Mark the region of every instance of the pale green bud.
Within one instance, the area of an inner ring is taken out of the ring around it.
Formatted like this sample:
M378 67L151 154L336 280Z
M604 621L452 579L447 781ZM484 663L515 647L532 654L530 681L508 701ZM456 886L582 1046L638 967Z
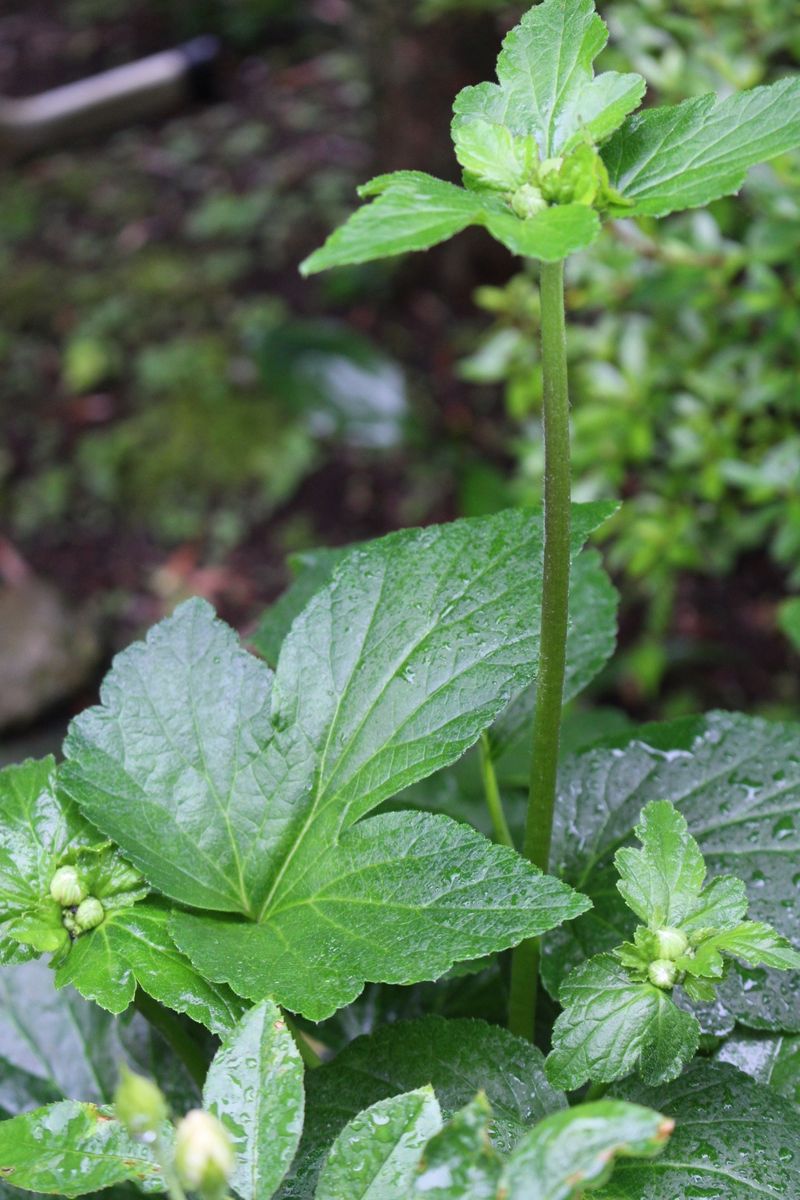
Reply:
M538 187L531 184L524 184L514 192L511 198L511 205L515 214L523 220L531 218L547 207L547 203Z
M234 1167L234 1152L228 1133L219 1121L211 1114L199 1109L190 1111L177 1125L174 1158L175 1168L181 1185L188 1190L199 1193L206 1200L222 1200L227 1191L227 1186Z
M166 1101L157 1085L148 1079L132 1072L124 1064L121 1069L120 1081L114 1096L114 1104L117 1117L132 1135L137 1136L156 1133L168 1114Z
M89 896L79 904L74 916L75 925L77 933L90 931L100 925L105 917L105 911L103 905L96 897Z
M664 928L657 931L655 935L657 944L658 955L660 959L676 960L684 954L688 948L688 937L681 931L674 928Z
M560 156L555 156L542 161L537 171L537 181L543 197L548 201L559 201L561 188L560 174L564 159Z
M661 989L671 989L677 981L678 971L673 961L666 959L657 959L649 964L648 971L648 976L652 984Z
M79 904L87 895L87 889L77 870L74 866L63 866L56 871L50 883L50 894L53 900L63 907L68 908Z

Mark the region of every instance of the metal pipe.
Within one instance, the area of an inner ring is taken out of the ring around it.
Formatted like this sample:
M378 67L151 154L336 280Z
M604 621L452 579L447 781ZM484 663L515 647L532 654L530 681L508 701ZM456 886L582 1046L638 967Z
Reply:
M204 35L176 48L31 97L17 98L0 97L0 157L17 158L58 148L75 141L167 113L194 99L208 100L214 92L214 65L219 55L219 44L216 38Z

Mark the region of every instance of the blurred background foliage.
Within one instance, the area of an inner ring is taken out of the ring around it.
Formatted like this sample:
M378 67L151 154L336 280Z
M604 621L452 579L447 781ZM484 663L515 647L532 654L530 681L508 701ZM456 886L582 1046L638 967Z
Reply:
M203 592L245 629L284 585L286 553L374 536L394 527L539 499L542 472L536 274L473 231L429 254L302 282L295 265L352 206L354 185L378 171L412 166L455 178L448 131L451 96L459 87L491 75L499 37L527 6L491 0L117 0L7 1L0 6L0 92L19 96L74 80L206 32L221 38L218 96L213 103L0 168L0 407L5 435L0 446L0 582L43 577L97 630L100 658L189 592ZM596 693L642 717L716 704L781 712L798 705L800 554L800 156L788 156L752 175L741 198L659 224L620 222L569 268L576 496L621 496L626 502L604 535L607 562L624 594L620 656ZM625 0L598 5L613 33L601 66L645 74L652 103L751 86L800 68L798 0Z

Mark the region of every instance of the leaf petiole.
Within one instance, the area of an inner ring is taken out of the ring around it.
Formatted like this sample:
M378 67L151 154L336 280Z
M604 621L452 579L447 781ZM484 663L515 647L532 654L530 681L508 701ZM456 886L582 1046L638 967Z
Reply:
M480 756L481 772L486 802L492 825L495 841L510 848L514 849L514 842L506 819L493 762L488 734L484 731L481 735L480 742Z

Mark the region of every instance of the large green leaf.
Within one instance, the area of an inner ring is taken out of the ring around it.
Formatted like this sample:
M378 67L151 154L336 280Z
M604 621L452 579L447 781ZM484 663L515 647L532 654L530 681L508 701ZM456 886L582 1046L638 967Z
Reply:
M800 1035L765 1034L744 1030L737 1030L734 1035L726 1040L716 1053L715 1057L718 1061L732 1064L757 1080L772 1087L782 1095L800 1105Z
M201 977L188 958L177 949L167 929L171 910L160 900L150 900L109 913L100 926L77 939L56 969L55 982L57 987L72 986L111 1013L121 1013L133 1002L137 985L167 1007L185 1013L217 1034L224 1034L233 1028L244 1010L244 1003L225 986L212 983Z
M545 1079L542 1054L529 1043L502 1028L474 1020L430 1016L417 1021L384 1026L373 1035L356 1039L331 1062L309 1073L306 1083L308 1100L306 1124L296 1165L281 1194L287 1200L304 1200L313 1195L315 1179L322 1157L346 1123L369 1105L432 1084L446 1119L471 1100L480 1089L486 1093L494 1111L493 1136L500 1149L510 1149L534 1121L566 1106L566 1098Z
M423 1145L441 1129L441 1112L432 1087L426 1087L376 1102L348 1123L334 1142L321 1171L314 1200L407 1200L415 1176Z
M634 205L627 212L660 217L674 211L704 205L717 198L738 191L751 167L800 145L800 77L796 76L721 99L709 94L672 106L647 109L629 118L602 152L612 184Z
M599 1082L613 1081L638 1069L643 1079L653 1084L674 1079L698 1049L700 1028L695 1017L676 1006L666 992L648 982L637 982L612 955L602 954L589 960L571 972L560 989L559 998L565 1009L556 1020L553 1032L553 1049L547 1059L547 1075L555 1085L571 1091L589 1079Z
M546 261L558 261L570 253L591 244L600 232L598 216L588 206L573 204L551 207L526 220L518 217L504 201L491 193L475 192L415 171L401 171L390 175L381 176L359 189L359 194L370 202L354 212L346 223L333 232L324 244L301 264L302 273L308 275L339 266L350 265L428 248L451 237L471 225L484 226L513 253Z
M82 1195L127 1181L135 1182L147 1191L163 1191L163 1181L150 1149L140 1141L130 1136L109 1110L73 1101L62 1101L0 1123L0 1177L27 1191L70 1197Z
M593 62L607 42L608 30L594 10L594 0L547 0L531 8L506 38L497 65L498 84L486 83L461 90L454 105L456 128L468 121L481 120L503 126L516 135L534 135L542 159L562 153L587 135L597 143L608 137L637 106L645 90L645 81L640 75L608 72L594 78Z
M674 1125L672 1120L650 1109L614 1100L602 1100L550 1115L527 1133L512 1153L502 1173L498 1195L513 1200L521 1200L534 1195L539 1200L566 1200L584 1195L585 1189L597 1187L610 1177L617 1158L649 1158L661 1153Z
M541 512L516 510L487 518L395 534L352 552L295 621L281 651L275 679L265 665L246 653L203 601L189 602L118 659L103 689L104 704L74 721L66 746L65 788L164 893L189 905L245 914L247 922L176 914L170 927L177 941L209 979L225 982L255 1001L266 994L317 1020L354 998L367 979L408 982L441 974L454 960L508 947L583 910L585 902L516 858L452 824L414 814L353 824L381 801L459 757L535 674L541 594ZM574 552L609 508L576 505L573 522Z
M304 1104L303 1069L298 1050L276 1005L267 999L250 1010L221 1046L210 1066L203 1092L204 1107L220 1119L230 1133L236 1153L236 1164L230 1184L242 1200L264 1200L272 1195L292 1162L302 1131Z
M598 900L600 910L613 920L614 905L605 898L611 884L609 867L614 851L630 839L642 807L651 800L670 799L683 813L713 876L731 873L745 882L752 917L768 922L792 942L800 942L796 897L800 840L800 727L731 714L713 713L701 718L647 727L622 744L591 749L568 760L561 772L552 865L563 877ZM755 1028L800 1031L800 975L782 974L764 967L733 967L719 994L730 1015ZM556 990L568 967L598 949L598 915L592 912L549 940L546 976L550 988ZM610 937L618 942L616 926Z
M283 1005L313 1020L322 1020L358 996L366 979L405 984L443 975L455 962L487 955L581 913L588 903L556 880L531 869L513 850L493 845L471 828L440 815L394 812L357 824L328 852L318 852L312 868L262 922L223 922L176 912L170 924L177 942L207 978L227 978L240 993L256 998L268 989Z
M800 1194L800 1113L790 1102L728 1065L697 1060L679 1080L665 1087L651 1088L632 1082L616 1086L614 1094L627 1100L656 1107L677 1124L664 1155L651 1162L621 1161L616 1170L611 1184L598 1193L598 1200L673 1200L693 1197L717 1200L757 1200L762 1197L783 1200Z

